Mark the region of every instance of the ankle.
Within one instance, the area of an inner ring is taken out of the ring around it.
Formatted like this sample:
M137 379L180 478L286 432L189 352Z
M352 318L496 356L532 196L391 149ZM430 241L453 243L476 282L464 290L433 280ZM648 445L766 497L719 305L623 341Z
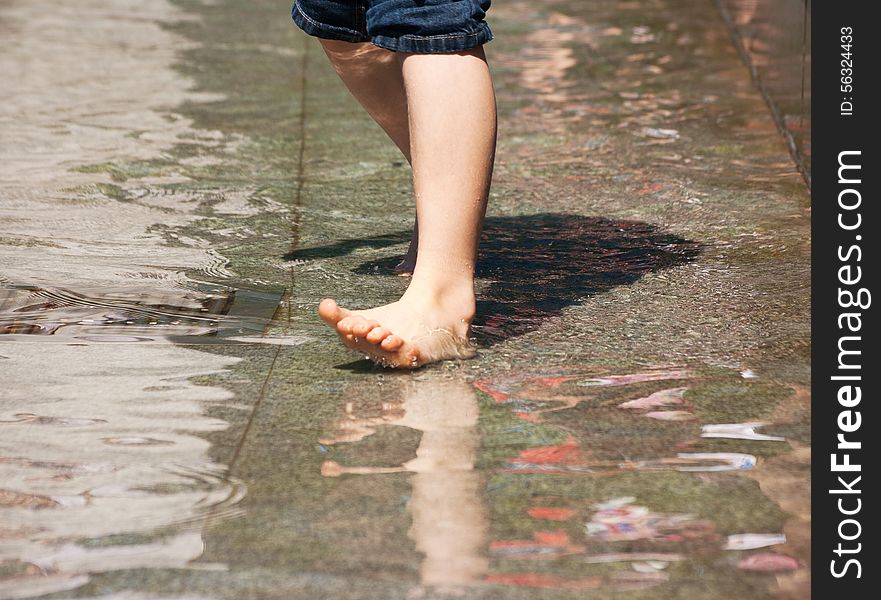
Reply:
M431 278L414 274L413 278L401 300L408 302L412 301L421 304L429 304L440 307L445 313L449 313L455 318L469 324L473 318L476 308L476 302L472 278Z

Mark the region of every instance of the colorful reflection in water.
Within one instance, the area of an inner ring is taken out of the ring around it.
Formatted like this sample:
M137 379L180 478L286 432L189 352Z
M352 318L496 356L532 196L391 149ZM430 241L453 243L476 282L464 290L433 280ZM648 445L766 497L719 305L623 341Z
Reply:
M706 590L729 593L732 580L741 579L745 587L754 584L745 573L782 573L803 567L782 549L784 516L743 473L757 467L764 455L777 453L786 439L755 432L771 423L729 424L714 422L712 390L723 384L767 398L781 390L735 373L675 367L632 373L569 372L550 375L501 375L468 383L436 376L386 381L372 401L353 388L342 413L318 440L328 457L320 467L323 477L381 477L408 472L411 489L406 506L412 519L409 535L423 555L419 578L424 587L487 583L530 588L632 590L701 581ZM390 437L390 428L410 428L420 435L414 458L397 464L382 441L365 445L372 436ZM687 413L690 418L659 419L657 415ZM742 506L719 500L722 493ZM713 443L721 436L732 443Z

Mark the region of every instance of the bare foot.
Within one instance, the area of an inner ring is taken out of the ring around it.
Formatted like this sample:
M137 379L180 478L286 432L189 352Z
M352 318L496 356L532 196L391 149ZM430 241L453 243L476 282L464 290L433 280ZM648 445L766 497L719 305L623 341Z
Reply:
M414 228L411 236L411 240L406 254L403 260L395 266L393 270L395 275L406 277L412 276L417 260L418 236L418 225L414 224Z
M408 289L407 293L397 302L367 310L352 311L339 307L333 299L324 299L319 306L319 316L337 332L344 345L365 355L381 366L397 368L417 368L426 364L443 360L473 357L476 353L468 338L469 326L474 313L474 292L467 291L459 295L419 293Z
M403 277L411 277L415 268L416 260L416 254L415 250L408 250L407 255L394 267L393 271L395 275ZM410 248L413 248L412 244Z

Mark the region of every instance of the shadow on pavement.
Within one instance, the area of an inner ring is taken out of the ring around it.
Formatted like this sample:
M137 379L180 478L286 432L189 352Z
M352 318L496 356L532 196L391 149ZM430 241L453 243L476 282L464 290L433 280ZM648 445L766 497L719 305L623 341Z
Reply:
M559 316L564 308L582 303L587 298L636 281L645 274L678 266L692 261L701 251L698 243L664 231L650 223L569 214L541 213L521 216L488 217L485 222L477 268L478 290L477 315L473 324L474 335L479 345L488 346L535 330L548 318ZM359 247L382 248L409 241L410 231L403 231L357 240L344 240L325 246L298 250L285 256L286 260L328 258L344 255ZM397 255L364 263L352 270L357 274L391 276L394 267L404 257Z

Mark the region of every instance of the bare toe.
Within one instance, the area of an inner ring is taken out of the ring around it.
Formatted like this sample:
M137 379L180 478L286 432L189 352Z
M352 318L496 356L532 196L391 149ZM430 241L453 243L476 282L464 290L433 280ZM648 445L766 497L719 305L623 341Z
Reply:
M378 321L370 319L370 320L363 319L356 323L352 328L352 333L357 336L362 337L366 337L369 332L380 325Z
M379 344L388 337L392 333L387 329L378 325L365 335L365 339L369 342L375 344Z
M355 315L350 315L343 318L338 322L336 324L336 328L338 332L345 335L354 334L354 329L359 322L364 320L360 317Z
M414 368L418 366L422 366L421 357L418 347L413 346L405 353L406 357L409 362L409 366Z
M381 347L385 350L392 352L399 349L404 344L404 340L398 336L393 334L389 334L386 338L382 340Z
M392 352L393 358L387 366L391 366L396 368L413 369L420 367L425 363L420 361L420 354L418 348L409 344L401 339L401 343L396 350Z
M320 303L318 310L320 316L329 326L335 326L338 322L349 314L349 311L338 306L336 302L333 299L327 298Z

